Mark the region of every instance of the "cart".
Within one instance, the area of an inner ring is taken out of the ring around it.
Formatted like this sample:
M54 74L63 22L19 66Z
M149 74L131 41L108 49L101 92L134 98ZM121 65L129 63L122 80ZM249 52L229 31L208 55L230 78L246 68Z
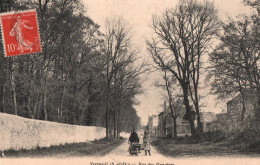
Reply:
M132 143L131 143L129 152L131 155L135 155L138 156L138 152L139 153L141 148L141 144L139 143L134 143L136 142Z

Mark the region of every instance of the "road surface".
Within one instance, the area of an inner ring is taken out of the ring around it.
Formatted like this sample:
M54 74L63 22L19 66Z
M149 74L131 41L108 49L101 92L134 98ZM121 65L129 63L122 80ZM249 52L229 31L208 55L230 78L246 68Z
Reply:
M104 156L86 156L74 157L76 156L62 157L62 158L57 155L57 157L33 158L11 158L13 159L5 158L0 159L0 165L7 165L11 164L20 165L220 165L218 164L224 165L228 165L232 164L241 165L259 165L260 159L258 158L217 158L219 157L211 158L204 157L180 158L172 158L164 156L159 153L151 146L151 156L145 156L143 149L138 156L131 155L127 152L128 146L127 140L115 149Z
M141 153L138 154L138 156L134 155L130 155L129 152L127 152L129 146L127 141L125 142L119 146L114 150L106 155L106 157L111 159L116 162L123 162L127 163L128 162L140 164L138 163L154 163L154 164L158 163L162 163L162 162L170 164L170 163L173 164L173 159L166 157L159 153L151 146L151 156L148 155L148 152L146 157L145 154L144 150L141 150Z

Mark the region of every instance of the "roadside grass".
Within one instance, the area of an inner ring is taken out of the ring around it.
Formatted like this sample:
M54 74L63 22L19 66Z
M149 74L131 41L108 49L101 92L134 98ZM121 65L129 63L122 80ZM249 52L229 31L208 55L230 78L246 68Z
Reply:
M103 139L91 141L92 142L81 143L77 143L61 145L41 148L39 147L35 149L31 150L17 150L19 151L11 150L5 151L4 153L6 158L29 157L35 157L33 158L42 157L61 157L59 158L66 157L72 157L93 156L103 156L105 155L114 149L125 141L125 139L116 139L112 138L108 139L104 138Z
M222 147L219 146L213 143L208 142L198 143L181 143L180 140L176 143L176 141L171 138L158 138L151 143L159 152L167 156L176 157L188 157L207 156L230 156L236 154L237 154L237 150L231 150L227 147L222 146ZM190 142L189 140L186 141Z
M171 138L158 138L154 140L151 144L161 153L168 156L175 157L183 157L187 156L191 157L196 156L210 156L214 157L219 156L224 157L237 156L241 157L245 156L256 157L260 157L260 133L254 130L247 130L235 133L227 136L224 132L218 131L213 132L209 133L205 133L202 140L197 140L192 137L179 137L175 140Z
M238 149L244 152L260 153L260 130L251 129L248 129L234 133L234 135L226 139L227 144L230 148L231 147L235 149Z

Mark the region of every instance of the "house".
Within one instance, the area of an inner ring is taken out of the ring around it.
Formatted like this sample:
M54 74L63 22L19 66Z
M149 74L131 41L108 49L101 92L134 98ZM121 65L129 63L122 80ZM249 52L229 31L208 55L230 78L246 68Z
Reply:
M158 136L163 137L173 137L174 129L174 124L170 109L166 106L166 102L164 102L164 109L158 116ZM182 136L191 135L190 125L188 120L185 119L186 110L184 105L180 111L179 115L176 122L177 124L177 134L178 136ZM213 112L201 112L200 115L201 122L203 127L203 131L206 131L207 129L207 124L217 120L216 114ZM197 119L195 116L195 122L194 120L195 128L197 125Z
M216 120L209 123L206 123L205 133L206 132L212 132L218 130L229 130L231 129L231 125L227 123L228 119L228 117L226 113L219 113L221 114L216 114Z
M158 116L156 115L150 115L152 116L148 116L148 121L147 126L150 133L150 136L155 137L157 137L158 127Z
M166 102L165 100L163 110L158 116L158 136L163 137L172 137L173 135L174 129L173 131L174 126L173 122L173 118L172 118L170 109L166 106ZM186 114L185 107L182 107L180 114L177 119L177 134L180 136L190 135L190 129L189 122L186 120L184 118L185 112Z
M213 112L200 112L200 119L202 126L203 131L204 133L207 129L207 124L217 120L216 114ZM197 126L197 118L194 122L195 126L196 128Z
M247 89L248 90L244 93L244 97L245 99L243 103L243 97L241 93L240 93L234 97L234 98L227 102L227 112L225 113L217 114L217 118L216 121L207 124L206 132L207 131L211 131L222 130L226 132L231 132L246 126L251 123L251 122L254 117L254 98L255 98L253 94L254 92ZM243 111L243 105L245 109L244 113Z
M160 137L165 137L165 133L164 135L165 129L165 124L163 116L164 115L163 112L164 114L163 110L160 114L159 112L158 119L158 126L157 131L158 129L157 134L158 132L157 136Z
M240 121L241 123L243 112L243 98L241 93L239 94L231 100L227 102L227 114L232 120L235 126L239 125ZM244 99L245 107L244 118L250 118L254 116L254 104L253 106L254 101L254 97L251 93L247 92L245 92L245 101Z
M185 107L183 107L178 117L177 118L177 122L176 120L177 126L177 132L178 136L181 136L190 135L190 126L189 121L184 119L184 116L186 112L185 109ZM167 112L165 116L164 115L165 125L165 137L173 137L174 129L174 123L173 119L171 115L171 112Z

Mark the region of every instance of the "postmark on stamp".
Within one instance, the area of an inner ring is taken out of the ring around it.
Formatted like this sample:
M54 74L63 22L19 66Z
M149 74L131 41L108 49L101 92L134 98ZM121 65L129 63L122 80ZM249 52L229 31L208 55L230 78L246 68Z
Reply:
M4 47L5 56L7 57L25 54L36 53L41 52L41 47L39 31L36 10L25 10L27 11L12 12L0 14L1 25L2 31L2 35Z

